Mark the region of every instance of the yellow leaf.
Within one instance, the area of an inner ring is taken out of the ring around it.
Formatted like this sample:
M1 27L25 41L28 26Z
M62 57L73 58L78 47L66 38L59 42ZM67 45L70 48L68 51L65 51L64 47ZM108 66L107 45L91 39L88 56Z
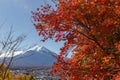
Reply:
M107 57L103 57L103 63L107 63L111 60L112 56L105 56Z

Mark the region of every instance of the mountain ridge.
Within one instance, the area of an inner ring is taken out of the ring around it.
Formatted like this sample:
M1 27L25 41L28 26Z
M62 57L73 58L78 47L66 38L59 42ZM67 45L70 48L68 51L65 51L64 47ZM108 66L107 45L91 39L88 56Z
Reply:
M23 52L21 50L22 53L19 54L14 56L11 66L12 67L30 67L45 66L52 66L55 61L56 63L56 58L57 54L51 51L45 47L43 46L37 46L39 45L35 46ZM10 59L12 57L8 56L10 57L7 57L7 59L6 64Z

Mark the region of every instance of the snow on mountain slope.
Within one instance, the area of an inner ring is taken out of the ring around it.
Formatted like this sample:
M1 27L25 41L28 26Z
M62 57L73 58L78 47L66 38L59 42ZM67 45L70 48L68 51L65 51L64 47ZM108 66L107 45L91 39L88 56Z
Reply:
M11 66L14 67L30 67L45 66L52 66L52 65L56 60L55 56L57 56L57 54L47 49L48 48L37 46L35 46L31 48L20 54L14 56L14 58ZM6 59L8 60L11 58L9 57Z
M7 54L4 53L0 55L0 58L9 57L16 56L21 54L25 52L23 51L16 51L14 54L10 53L5 53Z

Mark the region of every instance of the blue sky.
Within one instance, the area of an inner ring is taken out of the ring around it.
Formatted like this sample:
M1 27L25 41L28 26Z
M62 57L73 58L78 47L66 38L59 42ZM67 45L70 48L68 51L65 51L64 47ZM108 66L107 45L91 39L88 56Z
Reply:
M0 0L0 25L2 25L2 27L0 27L0 32L1 36L3 36L7 33L5 32L9 32L10 27L12 26L15 36L18 35L23 34L27 35L26 41L25 41L24 45L27 47L32 45L35 44L42 46L44 46L49 49L57 53L59 53L59 48L63 46L63 42L57 43L53 42L55 41L49 40L45 42L46 43L40 42L40 37L38 36L36 31L31 20L32 20L32 19L31 15L32 17L31 11L36 11L36 8L40 7L40 5L48 3L50 3L50 0ZM5 23L4 24L4 25L1 24Z

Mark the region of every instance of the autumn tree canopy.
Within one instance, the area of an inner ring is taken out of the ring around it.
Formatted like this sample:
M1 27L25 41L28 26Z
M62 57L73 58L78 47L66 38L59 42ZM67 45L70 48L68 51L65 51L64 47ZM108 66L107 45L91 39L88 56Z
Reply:
M6 72L6 67L8 67L3 64L3 65L0 64L1 65L0 68L0 80L35 80L34 76L32 74L28 75L23 74L19 73L17 74L13 73L9 68Z
M43 41L54 38L56 42L63 41L65 42L64 47L60 49L61 51L59 56L57 56L57 61L54 65L52 70L51 73L54 73L64 80L91 80L95 79L100 80L112 80L110 79L116 80L120 79L120 0L54 0L56 7L56 9L55 9L49 5L43 6L37 9L37 11L33 12L33 16L35 24L35 26L40 36L43 36ZM72 56L70 59L66 59L66 57L68 50L75 45L77 46L72 50Z

